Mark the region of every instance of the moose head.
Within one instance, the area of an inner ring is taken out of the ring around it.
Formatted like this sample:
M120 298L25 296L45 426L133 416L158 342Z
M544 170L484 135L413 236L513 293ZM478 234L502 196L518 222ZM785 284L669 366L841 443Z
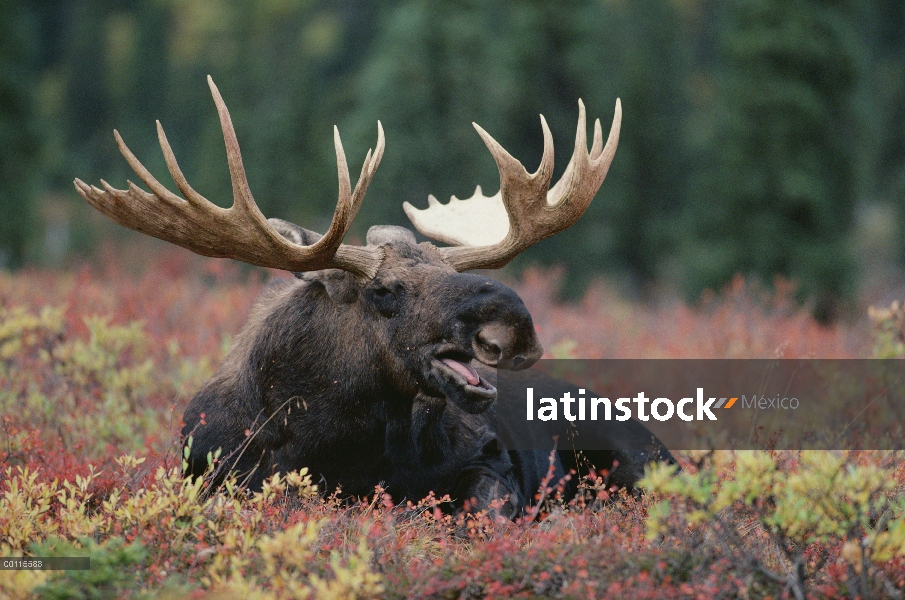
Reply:
M551 132L541 116L544 146L540 167L531 174L478 125L474 125L500 169L500 192L487 198L478 187L473 198L441 204L431 196L425 211L405 203L404 210L421 234L450 246L418 243L410 230L391 226L371 227L363 247L342 244L384 152L384 134L379 121L376 149L369 150L354 190L338 130L334 129L339 185L338 202L329 228L323 236L283 220L265 218L251 195L230 115L212 79L208 79L223 131L234 196L232 208L220 208L196 192L185 179L158 121L158 137L170 175L184 198L169 191L142 165L115 131L120 151L151 193L131 183L121 191L102 181L103 190L75 179L75 188L92 206L125 227L177 244L204 256L223 257L295 273L298 280L274 284L264 291L224 364L193 398L186 411L184 433L193 435L189 461L192 474L204 472L208 453L221 448L227 468L247 473L254 488L273 470L286 471L306 467L351 494L368 494L378 482L394 481L403 495L430 484L410 480L426 477L426 467L399 450L398 437L423 441L428 421L455 438L439 469L449 478L481 452L487 428L480 419L496 399L496 389L477 369L525 369L543 354L529 313L515 292L501 283L465 270L501 268L529 246L572 225L583 214L602 183L617 147L621 118L619 101L606 144L597 119L590 153L587 148L585 110L580 100L575 150L561 179L551 187L554 153Z

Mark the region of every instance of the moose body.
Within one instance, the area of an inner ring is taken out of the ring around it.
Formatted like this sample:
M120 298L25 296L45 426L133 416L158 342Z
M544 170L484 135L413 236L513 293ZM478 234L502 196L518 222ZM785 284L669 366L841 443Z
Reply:
M220 371L197 392L185 413L183 435L192 437L189 472L199 477L208 467L208 456L220 449L224 467L218 473L235 472L251 489L259 489L264 477L307 467L326 489L341 488L344 493L359 496L371 493L379 483L395 498L419 499L431 492L461 500L475 498L481 507L507 495L512 513L528 505L549 468L549 452L509 452L497 447L492 368L502 362L529 366L542 355L530 315L514 291L491 278L457 273L438 261L431 244L416 245L413 235L399 228L396 240L383 246L387 259L375 278L363 284L344 271L330 270L305 275L301 280L274 283L263 293ZM596 468L609 468L618 461L612 482L631 487L640 476L649 457L626 444L626 451L588 453ZM554 462L556 480L577 466L574 452L562 452ZM469 365L479 380L472 386L464 375L446 366L443 360ZM644 436L646 430L637 423L626 423L616 433ZM671 459L665 451L657 459Z
M100 189L76 179L76 189L91 205L125 226L177 244L207 256L222 256L296 273L296 280L272 283L261 295L236 343L216 374L194 396L184 414L190 476L200 476L208 469L209 457L220 456L214 483L229 471L254 490L272 473L308 468L328 491L340 486L345 494L365 495L381 483L396 498L418 499L432 491L462 501L474 497L483 505L508 496L511 515L528 505L551 464L548 452L505 451L496 442L494 373L496 369L526 370L543 354L529 313L515 292L498 281L463 271L502 267L526 247L571 225L584 212L603 180L616 149L621 113L619 102L606 146L597 120L591 152L587 150L584 107L580 102L575 151L560 181L552 187L553 141L543 116L544 152L540 167L532 175L483 130L476 126L500 169L501 192L485 198L478 187L473 198L442 205L430 196L430 207L422 212L405 203L405 211L420 232L451 247L416 242L413 232L400 227L380 226L369 229L366 247L342 244L384 151L383 131L378 122L378 144L367 156L353 191L338 131L334 131L339 177L339 199L330 228L324 236L281 220L264 218L251 196L229 113L213 82L209 80L224 134L235 199L233 207L223 210L198 194L185 180L158 122L158 133L167 166L184 199L168 191L146 170L116 133L121 152L152 193L130 184L128 190ZM583 455L591 467L605 469L618 462L612 482L632 488L649 460L673 460L665 449L637 450L631 440L653 438L641 424L629 421L606 430L614 450ZM576 453L564 449L551 461L556 478L577 467Z

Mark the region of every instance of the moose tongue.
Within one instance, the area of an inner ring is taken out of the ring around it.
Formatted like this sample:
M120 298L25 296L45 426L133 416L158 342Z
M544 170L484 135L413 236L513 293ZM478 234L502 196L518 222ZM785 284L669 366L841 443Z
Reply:
M469 385L478 385L480 380L478 375L474 368L467 364L448 358L443 358L442 362L463 376L467 381Z

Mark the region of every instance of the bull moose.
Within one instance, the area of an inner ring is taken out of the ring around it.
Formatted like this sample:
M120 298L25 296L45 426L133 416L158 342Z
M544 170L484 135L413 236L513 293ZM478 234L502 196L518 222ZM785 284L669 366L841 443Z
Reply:
M421 234L450 246L418 243L412 231L398 226L376 226L368 230L365 247L342 244L384 152L384 133L379 121L376 148L368 152L354 190L337 128L334 132L340 194L329 230L322 235L282 220L265 218L251 195L230 115L213 81L208 77L224 136L234 196L232 208L220 208L197 193L184 177L158 120L158 137L168 169L183 198L169 192L138 160L115 131L120 152L151 193L129 182L127 190L117 190L102 180L103 190L75 179L75 188L92 206L122 225L210 257L225 257L294 273L297 279L272 283L262 294L224 363L193 397L185 411L183 435L193 436L188 457L189 475L200 476L208 466L208 454L220 449L223 470L239 473L251 489L259 488L268 475L308 467L327 490L339 486L348 495L367 495L380 483L395 497L419 498L431 491L484 504L506 496L513 513L527 506L548 468L548 452L509 452L496 445L494 369L527 369L543 355L531 317L518 295L506 285L468 270L501 268L531 245L570 226L583 214L603 181L616 150L621 122L619 101L605 146L599 119L595 123L592 149L587 151L585 109L580 100L575 150L561 179L552 188L553 146L550 130L541 115L544 149L540 167L532 174L475 123L500 172L500 193L486 198L478 187L473 198L442 204L431 196L425 211L405 203L404 210ZM617 461L613 482L633 487L648 460L673 460L665 448L651 453L619 448L619 440L652 436L633 420L611 430L616 450L585 455L596 468L609 468ZM553 464L559 475L577 466L574 452L560 451Z

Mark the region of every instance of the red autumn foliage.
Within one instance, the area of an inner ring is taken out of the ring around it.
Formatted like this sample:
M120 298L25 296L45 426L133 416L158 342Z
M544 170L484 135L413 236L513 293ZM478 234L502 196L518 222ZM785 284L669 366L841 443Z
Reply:
M0 310L23 344L4 353L4 329L0 329L0 393L4 403L0 432L0 497L16 468L37 470L41 481L89 479L87 514L105 518L105 503L147 496L162 488L159 466L178 469L181 461L180 416L193 392L219 363L268 276L281 276L167 249L150 261L109 250L99 265L62 272L34 270L0 276ZM782 596L791 593L778 583L758 580L696 530L669 538L649 539L645 527L650 498L621 497L613 503L603 483L586 481L586 493L569 507L557 501L554 481L545 505L520 522L496 521L485 514L452 516L441 511L436 498L397 506L378 488L373 497L351 502L332 497L297 499L284 489L259 502L241 503L226 511L252 540L313 523L318 527L305 577L335 580L342 569L354 570L354 548L360 538L366 545L370 570L380 575L383 594L393 597L465 598L552 597L713 598ZM557 272L529 270L513 285L531 310L548 355L596 358L718 358L805 357L850 358L869 356L870 336L864 324L822 326L794 302L790 285L779 282L772 294L737 280L730 288L691 307L673 301L647 305L624 301L602 284L591 289L577 305L556 301ZM175 589L196 598L237 589L211 578L220 561L238 552L217 528L224 515L181 529L182 517L171 511L142 522L112 519L93 535L97 544L114 537L141 544L148 554L134 574L136 590ZM842 541L809 547L814 566L810 592L826 598L848 593L853 570L840 556ZM60 327L27 324L17 309L36 316L45 306L62 308ZM235 572L247 578L266 573L268 559L252 552ZM905 582L905 564L898 558L881 565L886 578L901 589ZM772 539L753 530L746 538L752 549L767 548ZM126 469L115 460L126 453L146 457L142 465ZM44 517L48 528L65 513L57 499ZM281 597L277 583L262 576L256 584ZM124 381L106 378L107 370L129 377ZM98 327L111 332L111 340L97 335ZM91 324L94 315L107 318L103 325ZM127 328L139 321L140 336Z

